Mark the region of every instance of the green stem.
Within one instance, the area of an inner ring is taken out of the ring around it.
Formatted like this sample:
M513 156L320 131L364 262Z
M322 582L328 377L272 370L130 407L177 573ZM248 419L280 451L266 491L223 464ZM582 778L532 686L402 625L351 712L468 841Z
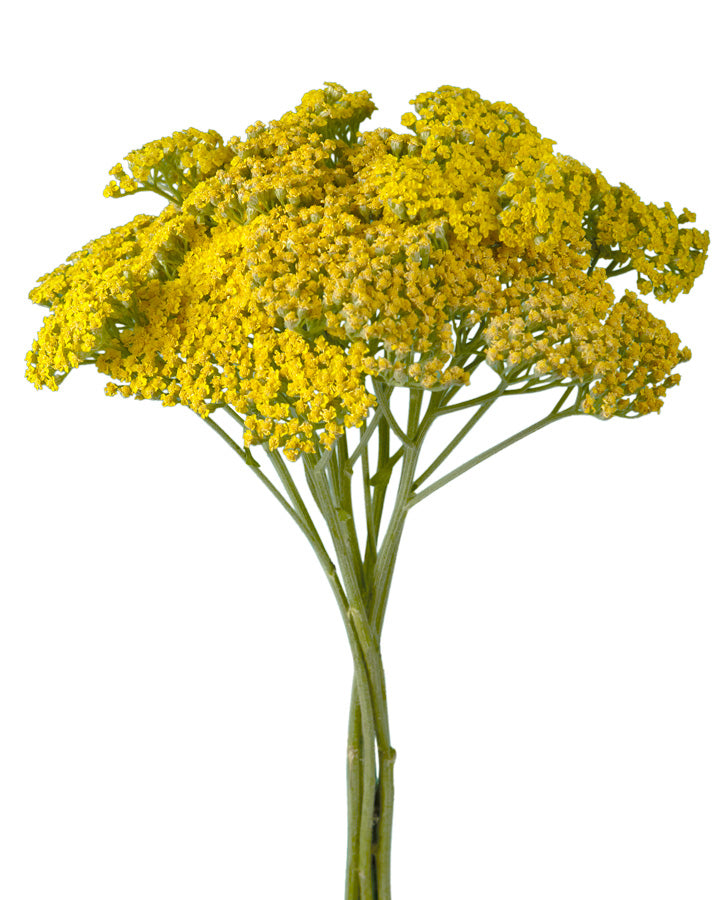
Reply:
M395 506L374 568L373 588L370 610L370 625L379 642L390 585L406 515L406 502L410 494L420 448L431 414L430 405L422 428L419 423L423 391L411 388L407 428L408 444L404 449L403 463ZM396 755L388 740L385 746L378 741L379 779L376 791L375 866L378 900L391 900L390 875L392 824L394 804L394 767ZM387 706L384 675L381 668L378 701L382 702L385 715Z
M405 451L395 504L378 556L375 579L376 590L371 618L371 624L375 633L380 634L384 617L384 612L401 537L405 522L421 445L426 429L419 430L419 416L423 393L419 390L411 388L408 421L408 434L416 438Z
M606 278L614 277L629 273L635 269L634 264L629 264L624 267L617 269L611 272L609 270L606 274Z
M413 485L413 491L428 478L444 461L453 451L502 394L508 383L504 382L502 388L497 391L476 412L465 425L425 471L416 479Z
M407 435L403 432L392 413L388 400L384 394L384 387L378 379L372 379L376 397L385 419L393 431L404 445L409 445L410 441Z
M575 389L575 385L570 385L563 393L555 406L549 415L552 416L559 412L563 404L571 392Z
M366 584L373 584L375 562L377 558L377 534L373 517L372 492L370 480L369 454L366 444L362 451L362 465L363 489L366 519L366 546L363 565Z
M421 492L413 495L409 498L406 508L410 508L440 488L491 456L518 441L553 422L576 413L574 408L570 408L564 412L556 414L551 414L490 448L452 471Z
M248 451L244 450L215 422L211 419L198 416L222 438L243 460L246 464L250 466L255 475L262 481L292 518L301 529L307 536L306 525L293 508L285 499L262 471L259 466L255 461L249 462L252 458Z
M378 410L375 414L369 426L364 421L361 425L361 438L357 446L346 462L346 468L351 474L354 464L361 455L366 453L369 440L377 427L383 414Z
M418 494L415 489L437 468L512 381L508 377L492 394L458 406L481 405L467 424L419 479L416 474L421 447L434 419L448 411L447 404L454 392L433 392L421 422L424 391L410 387L407 429L403 431L393 416L389 402L393 389L380 386L382 400L371 426L363 426L359 445L350 456L345 433L316 463L304 454L303 464L309 491L329 530L338 568L330 557L281 452L265 449L288 499L261 473L259 464L212 420L205 420L264 482L305 534L322 565L341 612L352 655L354 672L348 724L347 765L348 835L345 900L390 900L390 861L394 792L395 749L391 745L384 669L380 649L380 637L402 534L409 510L416 503L483 460L546 425L577 412L579 398L571 409L560 411L571 389L567 390L548 416L480 454ZM367 536L365 555L361 557L352 503L353 463L361 457ZM403 460L397 493L385 534L380 541L380 527L386 494L394 464ZM371 478L368 433L378 429L377 471ZM396 454L390 455L390 432L394 431L403 444Z
M359 888L357 873L360 854L361 816L364 778L363 780L363 724L362 709L358 695L357 676L354 676L351 697L348 731L346 775L347 783L347 850L345 900L358 900Z
M337 442L337 472L340 488L339 498L343 519L343 526L346 538L352 557L352 564L359 577L361 588L364 592L365 586L365 578L363 568L362 556L359 547L359 542L355 524L352 496L352 469L348 467L348 450L346 433L343 431Z
M356 859L354 853L349 853L350 865L347 875L348 891L353 891L352 884L357 877L360 900L377 900L373 895L373 846L375 799L377 784L375 765L375 750L376 742L381 771L387 772L388 760L394 760L395 752L390 743L385 682L377 635L371 628L363 594L363 572L356 567L351 543L344 527L346 523L341 520L327 481L322 475L318 476L306 462L306 476L328 526L336 553L348 600L347 618L348 630L354 661L356 679L367 678L370 694L370 708L362 708L362 794L360 802L360 817ZM389 900L389 892L378 893L378 898ZM379 878L380 869L376 869Z
M333 502L327 483L322 477L316 479L312 470L306 467L306 473L313 485L320 505L320 510L326 520L336 554L341 575L344 582L348 600L348 615L353 624L359 644L366 659L374 692L382 698L383 675L377 634L372 627L368 616L364 594L363 574L361 568L356 566L352 543L347 531L348 525L339 518L337 509ZM376 720L378 728L378 739L380 746L389 747L389 733L385 711L380 707Z
M384 416L379 424L378 435L378 458L375 478L381 473L390 469L389 462L390 457L389 450L390 443L389 432L389 425ZM389 481L389 475L387 480L380 480L373 489L372 507L373 511L373 526L375 535L379 534L386 492Z

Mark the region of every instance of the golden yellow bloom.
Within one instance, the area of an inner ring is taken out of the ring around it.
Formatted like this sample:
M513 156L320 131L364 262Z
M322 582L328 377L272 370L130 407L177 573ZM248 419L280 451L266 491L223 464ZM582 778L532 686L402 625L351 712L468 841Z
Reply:
M411 133L359 129L376 108L367 91L351 93L329 82L277 121L249 126L244 140L191 129L145 144L111 169L107 197L152 190L169 201L160 216L140 216L88 244L40 281L29 296L50 311L27 357L29 380L54 390L74 367L91 363L111 379L106 392L188 406L203 416L226 405L244 420L246 445L265 442L293 459L329 447L343 430L361 425L376 400L370 388L371 376L391 385L415 385L431 391L468 383L476 364L484 361L505 378L577 386L583 412L600 417L638 415L661 409L666 391L680 380L671 370L690 353L633 291L616 300L609 278L633 269L639 293L672 301L702 274L710 236L691 226L695 213L643 203L627 185L610 186L601 173L560 154L513 105L483 100L475 91L448 86L418 95L400 123Z

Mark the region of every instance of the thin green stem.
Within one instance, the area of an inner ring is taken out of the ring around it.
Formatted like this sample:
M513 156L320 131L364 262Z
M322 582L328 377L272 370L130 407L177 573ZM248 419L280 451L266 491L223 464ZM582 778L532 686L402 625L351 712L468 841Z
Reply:
M387 488L393 467L389 464L390 457L389 450L390 440L389 435L390 427L384 415L378 427L378 456L376 473L371 481L373 485L373 497L372 501L373 515L373 527L375 535L379 534ZM378 479L378 475L388 472L387 478Z
M424 439L432 423L440 413L442 406L442 395L439 393L432 393L424 416L418 427L417 441L422 442Z
M376 741L381 759L393 756L395 752L390 745L387 705L384 676L377 637L371 628L362 594L362 574L353 567L352 554L344 537L337 510L326 481L315 477L311 468L306 465L306 476L313 484L321 512L325 518L331 535L345 585L348 602L347 617L356 674L368 678L371 707L362 711L363 733L362 793L356 870L360 892L360 900L374 900L372 879L373 837L376 786L375 747ZM348 874L350 879L354 878L352 869Z
M248 459L252 459L247 452L240 447L218 424L208 417L206 418L199 416L205 423L221 436L224 441L235 451L252 470L255 474L271 492L300 528L306 533L306 525L293 508L261 470L258 464L254 460L248 463Z
M387 458L385 463L377 468L375 473L370 480L370 484L373 488L382 486L386 488L391 479L393 470L398 461L405 455L406 447L403 445L391 456Z
M335 508L339 510L341 503L341 489L340 478L337 457L334 452L327 464L327 470L329 474L328 482L330 486L333 500Z
M611 271L606 271L606 278L614 277L622 275L630 272L635 270L634 264L629 264L622 268Z
M441 403L442 407L446 407L450 400L461 390L464 385L453 385L445 390L445 391L441 396ZM465 373L471 374L476 370L485 359L485 355L482 353L477 355L471 364L464 366Z
M403 452L403 463L395 506L377 559L371 608L371 630L380 638L390 585L406 515L405 504L411 490L421 444L429 421L430 405L421 427L420 416L422 401L422 391L411 388L407 432L410 442ZM385 747L379 740L378 751L380 773L376 800L377 812L375 870L377 878L378 900L390 900L390 870L392 823L394 800L394 769L396 753L389 743ZM381 695L386 709L384 674L381 670Z
M354 900L376 900L373 894L373 852L372 839L377 777L375 754L378 691L371 686L371 666L366 659L368 635L365 631L361 640L358 636L357 621L362 622L363 615L358 616L356 601L351 602L345 593L333 563L326 551L308 511L287 467L278 451L266 451L294 506L294 510L255 464L253 469L293 518L311 543L325 571L338 603L348 635L355 667L353 711L356 703L360 708L362 752L361 792L358 786L350 755L348 757L350 806L361 806L361 815L356 834L350 833L348 865L348 897ZM247 462L243 450L217 423L207 420L210 426ZM317 473L314 482L317 494L326 504L330 499L328 485L322 473ZM341 565L347 576L347 559L341 553ZM357 884L359 894L355 895L353 884ZM318 486L319 478L324 482L325 488ZM333 538L339 533L336 528Z
M401 535L407 514L407 504L412 492L412 486L423 436L419 429L419 418L421 399L421 391L411 388L411 394L408 417L408 433L415 438L403 457L403 462L395 505L383 540L378 555L376 570L376 594L371 619L371 624L375 633L380 634L384 615L384 610Z
M336 553L341 574L346 587L348 602L348 614L354 625L363 652L370 662L371 676L376 682L378 677L379 647L377 636L371 628L363 599L363 585L362 572L357 570L353 564L353 554L327 484L323 479L316 479L313 472L306 467L306 475L313 484L319 503L319 508L327 523ZM386 731L381 722L380 732ZM380 733L379 740L384 740L384 734Z
M379 820L376 824L377 835L376 868L379 900L389 900L389 849L393 796L393 770L396 753L390 742L385 681L378 639L379 631L373 628L366 609L366 602L373 606L373 597L368 597L364 603L361 591L361 579L352 565L352 553L347 541L342 540L342 530L326 486L316 482L315 486L321 510L327 521L347 588L349 611L368 672L373 705L374 721L381 777L378 789ZM358 870L363 873L366 857L367 822L365 814L370 802L363 788L359 858ZM369 749L364 740L363 754L366 766ZM419 395L410 403L414 410L418 408L417 399L422 399ZM373 812L375 807L375 797L373 792ZM312 473L308 470L309 477L312 481Z
M471 341L463 346L460 353L455 355L452 361L451 359L450 365L455 365L464 366L467 361L475 352L481 348L485 341L483 333L484 329L480 327Z
M265 450L268 456L289 496L290 496L303 524L304 528L311 538L311 543L322 548L325 553L323 542L309 513L302 497L285 464L279 451Z
M555 406L552 410L549 415L554 416L561 408L563 404L571 392L575 389L576 385L570 385L563 393Z
M503 390L498 389L485 404L481 406L460 431L431 464L414 482L412 488L414 491L421 484L440 466L491 407L502 394Z
M549 415L490 448L452 471L421 492L411 496L407 503L407 510L439 489L489 457L546 426L567 416L575 414L575 410L571 408L559 414Z
M117 194L113 196L117 198L131 194L134 194L142 192L154 192L168 201L175 204L180 205L182 201L175 196L172 196L156 186L151 185L147 187L138 188L125 194Z
M366 452L369 440L377 427L382 417L382 411L377 409L370 424L363 422L361 426L361 438L356 448L346 461L345 467L351 474L354 464L361 455Z
M541 392L563 386L559 382L554 380L543 383L533 378L527 381L526 385L522 388L505 392L505 396L527 395Z
M335 451L334 445L325 450L321 457L313 464L313 469L317 474L324 470L332 458Z
M284 498L250 455L213 421L207 422L258 475L306 535L322 565L338 603L352 653L354 674L349 713L347 755L348 842L345 900L390 900L390 855L394 793L395 750L391 745L384 669L380 649L380 637L403 530L411 507L483 460L542 427L577 412L577 405L560 412L573 387L568 388L548 416L483 452L418 494L417 487L427 480L510 385L517 369L509 371L496 390L482 397L450 406L449 401L457 389L431 392L426 410L422 415L424 391L410 387L407 427L403 431L391 411L390 398L394 389L375 382L379 406L371 422L361 425L360 441L350 455L345 432L314 464L307 454L303 455L304 474L312 497L328 528L338 568L330 557L281 451L265 449L288 499ZM421 447L432 424L439 415L476 406L478 410L422 475L416 475ZM367 534L364 557L360 552L352 500L353 465L360 458L362 462L363 496ZM402 460L398 491L382 541L380 529L385 501L394 466ZM369 441L376 430L378 435L377 470L371 474ZM391 456L390 432L400 438L401 447ZM478 340L478 336L464 348L466 359L470 357L470 349ZM228 408L229 415L244 426L241 416Z
M366 443L362 450L362 466L363 488L366 522L366 546L363 564L365 575L365 583L369 585L373 584L375 563L377 556L377 535L373 518L372 491L370 483L370 476L369 455Z
M347 847L345 900L359 900L359 882L357 876L357 870L360 853L361 817L364 776L364 765L363 716L358 691L358 679L356 674L353 679L348 729L346 776L347 784Z
M352 547L352 532L347 524L352 518L350 499L350 474L346 470L347 448L341 441L330 463L330 471L317 471L305 458L305 473L314 499L328 524L346 589L342 585L333 561L329 557L300 493L280 452L265 450L291 502L292 507L259 469L254 460L250 464L305 534L320 560L340 607L352 652L355 672L348 746L348 789L349 815L355 813L349 826L347 889L348 900L390 900L389 867L389 834L393 795L392 776L395 752L390 744L385 683L377 636L371 628L363 595L363 569ZM210 425L247 464L249 456L216 422ZM371 588L366 601L369 609L373 604ZM376 767L376 745L378 757L379 772ZM377 863L387 858L388 865Z
M336 441L337 455L337 472L340 489L339 500L342 518L342 524L347 542L351 553L353 566L356 572L360 573L360 582L363 593L365 592L365 581L362 558L360 551L358 538L353 510L352 491L352 470L348 471L348 455L347 436L344 431Z
M376 397L385 418L393 431L404 445L409 445L410 441L408 437L400 427L391 411L388 400L384 394L384 389L380 381L373 377L372 380Z

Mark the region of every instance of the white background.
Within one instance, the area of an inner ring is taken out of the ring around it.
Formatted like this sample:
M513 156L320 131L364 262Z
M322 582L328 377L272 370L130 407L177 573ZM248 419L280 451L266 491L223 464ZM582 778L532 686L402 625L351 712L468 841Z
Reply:
M90 239L144 211L160 211L153 198L104 199L107 170L133 148L189 125L241 136L248 124L277 118L326 80L371 93L379 109L363 128L396 127L414 95L450 83L517 106L557 148L635 189L645 201L696 211L698 226L720 241L720 201L717 177L717 50L709 3L556 3L394 5L390 3L164 4L151 2L15 4L4 16L3 265L3 595L0 628L0 895L6 900L213 900L342 897L345 860L344 744L352 665L341 620L314 556L291 521L223 443L186 410L104 396L104 378L88 368L73 374L55 395L24 382L24 358L45 312L25 299L36 279ZM712 242L706 271L692 292L665 306L649 301L695 353L661 413L635 421L577 418L558 423L497 456L416 507L406 528L383 638L397 779L393 861L394 898L411 900L716 900L720 894L720 785L717 436L718 246ZM496 408L487 429L462 444L457 462L535 418Z

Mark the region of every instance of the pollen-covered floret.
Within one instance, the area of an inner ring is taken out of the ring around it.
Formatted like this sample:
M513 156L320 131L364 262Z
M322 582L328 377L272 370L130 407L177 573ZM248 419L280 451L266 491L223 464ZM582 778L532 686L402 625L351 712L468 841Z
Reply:
M359 129L376 108L367 90L351 93L337 83L326 83L278 120L249 126L244 139L191 129L146 144L112 169L107 197L152 190L169 201L160 216L141 216L86 245L38 283L29 296L50 310L28 357L27 377L37 386L55 389L74 367L92 363L109 378L107 393L185 405L205 417L217 408L229 407L244 423L246 443L282 449L290 459L323 451L346 429L359 426L375 403L371 380L438 391L467 384L478 363L485 362L507 381L578 387L578 411L600 417L640 415L660 409L666 391L680 380L672 369L691 354L633 291L617 300L609 279L633 270L639 292L667 301L688 290L704 269L709 235L691 226L696 215L643 203L627 185L610 186L601 173L555 150L519 110L506 103L485 101L475 91L446 86L418 95L400 122L405 131Z

